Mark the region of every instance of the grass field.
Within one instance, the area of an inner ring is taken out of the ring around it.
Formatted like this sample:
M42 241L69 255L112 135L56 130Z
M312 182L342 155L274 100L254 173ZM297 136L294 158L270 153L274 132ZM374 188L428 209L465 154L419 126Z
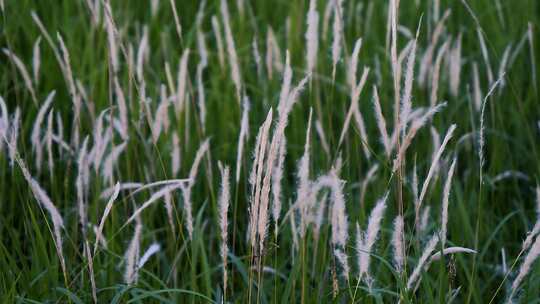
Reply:
M533 0L435 0L175 1L171 0L133 1L85 0L63 1L0 0L0 300L6 303L540 303L540 266L535 262L540 253L540 109L539 98L540 2Z

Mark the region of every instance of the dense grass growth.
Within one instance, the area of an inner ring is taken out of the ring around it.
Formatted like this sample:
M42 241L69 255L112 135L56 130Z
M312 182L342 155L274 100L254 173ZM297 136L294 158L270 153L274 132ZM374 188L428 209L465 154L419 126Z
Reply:
M540 253L540 160L539 51L540 1L469 0L453 1L396 0L232 1L118 1L96 0L52 1L1 1L0 56L0 297L3 303L465 303L537 302L540 295L540 267L534 262Z

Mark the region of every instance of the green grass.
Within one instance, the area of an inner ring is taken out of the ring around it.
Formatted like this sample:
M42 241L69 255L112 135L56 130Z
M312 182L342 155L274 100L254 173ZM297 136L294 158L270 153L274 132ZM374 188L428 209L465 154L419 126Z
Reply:
M141 252L156 241L163 249L140 270L138 283L125 286L123 257L133 233L134 224L124 225L134 210L153 194L150 190L133 195L122 191L104 227L108 248L98 250L93 266L99 303L220 303L223 292L218 200L220 181L217 160L231 166L232 198L229 214L229 281L226 301L245 304L250 296L253 303L395 303L446 303L452 291L458 290L454 303L498 303L506 300L521 260L516 261L523 241L536 220L534 189L540 177L538 83L534 83L533 68L539 76L540 3L533 0L500 1L500 11L492 0L467 0L471 13L461 1L441 0L441 12L451 9L435 53L446 38L463 34L463 65L458 97L449 93L448 70L443 61L438 99L449 103L430 123L443 137L452 122L458 127L443 156L446 163L455 155L459 161L451 189L447 245L477 249L476 255L456 254L433 263L422 275L417 293L405 290L406 279L395 272L392 262L392 221L398 213L397 181L391 174L393 157L385 158L372 107L371 85L377 85L388 127L392 129L393 83L391 62L385 44L388 1L344 1L344 50L349 56L357 38L363 38L358 71L365 65L371 68L366 86L360 97L360 110L365 120L371 154L369 161L364 155L358 129L353 122L339 150L338 141L350 101L346 78L347 65L343 58L338 64L335 83L331 79L332 26L330 22L327 38L320 41L315 74L292 111L286 131L287 151L284 170L282 219L277 239L270 232L262 262L274 271L263 273L260 282L251 267L251 250L246 239L250 190L248 181L256 135L269 110L277 107L282 78L278 71L269 80L265 66L259 76L252 53L252 41L256 39L264 61L267 28L273 28L284 59L286 49L290 51L294 85L305 76L305 20L310 1L245 1L245 12L241 16L234 0L228 3L245 93L251 99L250 132L244 154L240 183L234 183L236 156L241 114L227 62L221 69L210 19L214 14L221 20L218 1L207 1L202 24L209 53L209 64L203 75L207 110L206 133L202 129L197 109L196 66L199 60L195 24L199 1L175 1L182 27L182 41L177 35L169 1L161 0L153 17L147 1L112 1L113 14L124 48L136 51L145 25L148 30L150 51L144 71L147 96L152 99L150 107L155 112L161 83L167 85L165 62L170 64L174 80L182 51L189 47L189 113L178 119L171 114L171 128L153 145L149 124L139 121L139 85L128 70L127 60L121 52L119 78L130 107L129 143L114 168L114 181L148 183L165 179L187 177L196 151L204 138L210 137L210 153L204 158L192 193L194 224L193 240L187 238L181 192L173 193L175 233L170 229L162 200L142 212ZM41 173L35 168L30 136L38 108L34 103L15 65L2 53L0 57L0 95L5 99L10 114L20 107L22 120L18 149L35 179L44 188L64 218L63 247L68 273L64 278L56 253L49 214L41 209L17 165L10 167L7 149L0 151L0 297L3 303L92 303L92 293L87 260L83 250L84 239L79 225L76 190L77 157L55 152L55 172L48 172L45 155ZM85 1L6 1L0 24L0 47L12 50L32 72L32 45L41 34L30 16L35 11L56 43L56 32L61 34L70 53L74 77L82 82L95 106L94 114L83 107L80 138L93 133L95 115L116 102L111 97L107 37L103 26L93 27ZM310 229L295 251L290 221L283 217L296 198L296 165L302 155L310 107L314 118L321 121L331 150L327 156L313 127L311 137L310 179L327 173L340 154L344 163L339 176L343 180L350 234L347 252L352 270L349 283L338 277L338 290L333 288L333 271L341 272L332 253L330 221L325 219L316 243ZM428 126L420 131L408 151L404 171L403 196L409 275L412 271L430 235L439 229L442 194L448 166L444 165L429 190L423 205L432 207L426 235L414 234L414 205L410 181L415 161L421 185L430 165L433 146ZM475 27L479 26L483 31L495 80L505 47L512 44L512 54L527 31L529 21L533 28L534 58L527 41L506 71L504 88L489 98L486 111L484 184L480 186L477 136L459 141L464 134L479 132L480 112L473 109L473 61L479 64L481 91L486 94L490 86ZM64 120L66 140L71 135L73 114L72 103L60 68L47 41L42 36L40 82L34 87L40 105L51 90L56 90L53 108ZM382 230L369 266L374 281L372 290L357 280L354 225L365 228L372 207L387 190L390 194ZM415 75L434 28L432 1L406 1L400 3L399 23L414 33L422 16ZM88 210L89 221L97 226L107 202L98 195L110 185L91 169ZM525 304L539 302L540 267L535 265L521 286L517 299ZM182 156L179 176L171 176L172 133L180 135ZM368 187L363 208L359 204L359 184L374 163L380 166L375 179ZM413 107L429 106L430 87L421 88L415 81L413 88ZM493 178L508 169L524 173L529 180L510 178L493 183ZM501 250L506 251L506 264L513 268L507 277L495 268L502 266ZM320 0L317 5L322 26L326 0ZM409 40L403 35L398 35L398 52ZM93 246L94 234L89 231L88 240ZM113 144L121 144L120 136L114 136Z

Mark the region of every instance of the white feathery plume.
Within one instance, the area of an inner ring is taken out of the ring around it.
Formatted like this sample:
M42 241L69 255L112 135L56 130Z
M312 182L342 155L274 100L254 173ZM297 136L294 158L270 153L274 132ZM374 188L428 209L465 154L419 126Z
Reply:
M229 64L231 69L231 77L233 82L235 86L238 99L238 103L240 104L241 92L242 91L240 69L238 61L238 57L236 52L236 48L231 28L228 8L226 0L221 0L220 8L224 24L225 38L227 46L227 51L229 60Z
M364 120L359 110L360 109L356 109L353 114L354 114L355 122L359 130L360 134L360 139L362 143L362 147L366 158L369 159L371 154L369 150L368 138Z
M103 181L105 182L109 181L111 185L112 183L113 173L114 167L117 162L118 159L121 154L125 149L127 145L127 141L120 144L120 145L113 147L110 153L105 159L102 174Z
M89 0L85 0L85 2L90 12L92 25L95 28L99 25L100 21L100 8L99 6L101 2L99 1Z
M11 120L11 123L9 131L9 143L8 148L10 163L10 167L14 167L13 166L15 160L15 156L17 149L17 144L21 125L21 121L20 114L21 112L19 107L17 107L13 116ZM3 100L0 96L0 103L3 110L6 116L3 123L7 123L7 111ZM0 147L4 144L2 139L2 144ZM2 132L0 129L0 133Z
M343 166L343 161L342 157L341 152L339 152L335 160L332 165L332 168L334 168L336 172L336 174L338 174L340 173Z
M221 27L219 23L218 19L214 14L211 18L211 22L214 34L216 40L216 44L218 52L218 58L220 66L223 70L225 60L224 49L223 41L222 36Z
M500 173L498 174L491 179L490 183L493 184L497 183L503 180L511 178L525 180L523 181L528 181L530 180L528 176L524 173L516 170L507 170Z
M196 179L199 167L203 157L209 148L209 139L205 139L198 149L196 155L189 173L189 179L187 185L180 184L183 198L184 202L184 209L186 217L186 227L188 231L189 238L191 241L193 234L193 217L192 212L191 191Z
M352 87L351 88L351 103L349 109L347 113L340 137L338 146L340 146L342 143L349 128L350 121L354 114L356 119L357 111L359 115L359 104L358 106L359 97L365 84L369 72L369 68L365 67L362 74L360 82Z
M164 196L164 202L167 215L168 222L172 233L174 238L176 238L176 234L173 215L174 210L173 209L172 198L170 193L166 193Z
M148 185L143 186L143 184L142 183L132 182L128 182L124 183L119 183L120 191L124 190L139 189L144 188L149 189ZM105 199L110 197L114 192L116 187L112 185L112 187L107 188L100 193L99 198L101 199ZM172 183L180 182L177 180Z
M348 237L348 220L347 214L345 208L345 201L342 189L343 185L337 176L335 172L332 171L328 177L325 177L326 181L325 182L331 189L331 199L333 203L332 208L331 220L332 224L332 235L331 239L334 246L343 248L346 244ZM320 179L322 184L323 180L324 179Z
M451 138L456 128L456 124L452 124L448 130L444 138L442 143L433 158L427 175L422 186L420 194L417 205L416 214L418 217L419 213L419 209L427 192L430 182L437 166L440 158L448 142Z
M289 113L296 102L300 93L310 77L309 73L308 76L301 80L299 83L288 95L286 103L282 104L281 110L278 114L279 119L274 131L269 150L268 156L266 160L266 169L259 197L255 197L258 208L257 226L259 238L259 251L261 255L263 252L265 239L267 235L268 225L268 207L270 199L269 198L272 174L275 164L276 159L279 153L280 144L281 140L285 137L284 133L288 122ZM261 166L264 166L264 158L260 158ZM263 145L261 145L261 150L263 149Z
M257 228L257 232L259 236L259 254L263 255L264 247L264 242L266 238L268 229L268 206L270 202L270 188L272 176L272 172L274 168L281 140L284 136L284 130L287 123L288 109L286 112L279 116L279 120L274 132L269 148L268 155L266 158L266 166L262 165L266 168L260 193L259 213L257 221L258 226Z
M386 121L382 112L379 98L376 86L374 84L373 89L373 104L375 112L376 120L377 125L381 136L381 142L383 145L385 151L385 155L390 158L391 150L391 144L386 125Z
M431 159L432 161L435 159L437 152L441 146L441 140L440 135L436 129L432 124L430 127L430 131L432 140L433 148ZM435 177L439 176L438 175L439 168L439 164L437 162L435 169Z
M447 50L449 45L450 40L446 40L444 44L442 45L437 54L434 67L432 72L432 76L430 101L430 105L433 107L437 102L437 97L439 82L440 69L442 61Z
M51 37L46 30L45 27L38 16L35 12L36 11L31 11L31 16L34 22L37 26L51 48L62 70L64 70L65 69L63 61L57 48Z
M423 56L421 60L420 69L418 77L418 81L419 85L423 87L427 78L429 70L431 70L432 66L432 62L435 48L442 33L444 28L444 23L450 15L450 11L448 8L445 12L442 18L438 21L436 26L431 37L430 43Z
M181 57L178 70L177 88L177 92L175 106L177 116L184 108L186 92L188 72L189 49L185 49Z
M286 50L286 55L285 68L283 74L283 79L279 98L278 107L278 113L282 113L287 103L287 100L290 93L290 90L292 78L292 70L290 64L290 55L288 50Z
M243 110L242 114L240 132L238 142L237 156L236 163L236 178L235 180L237 184L239 183L241 167L242 163L243 149L249 135L249 115L250 105L248 97L244 96L243 106Z
M410 55L410 52L414 42L414 40L410 40L406 45L399 53L397 63L397 77L400 83L401 83L402 75L403 63L408 55ZM398 25L398 32L399 30L400 29Z
M127 285L131 285L137 282L138 276L138 264L140 249L140 241L142 230L142 225L138 219L136 226L134 234L131 240L127 249L124 257L125 261L125 266L124 281Z
M42 129L42 124L45 117L47 111L49 107L52 102L55 95L54 89L47 97L45 101L38 112L35 118L32 131L31 136L32 149L36 155L36 166L39 172L41 167L42 155L42 142L40 138L40 133Z
M61 152L65 150L68 154L73 155L74 153L73 151L67 142L65 142L60 136L62 135L54 134L52 136L53 141L57 144L59 152L61 153L58 154L62 155L62 153Z
M87 240L85 240L85 242L84 249L86 258L88 262L88 265L90 278L92 293L92 297L95 304L97 304L97 290L95 281L95 277L93 267L93 258L91 254L89 244Z
M4 100L0 95L0 152L2 152L4 144L4 141L7 141L8 132L10 128L9 115L9 113L5 102ZM14 149L9 149L10 151Z
M112 14L112 9L108 0L104 2L105 27L107 35L109 58L114 74L118 73L119 67L118 51L117 40L116 36L117 34Z
M173 177L177 177L179 170L180 172L181 158L181 153L180 146L179 142L180 142L178 134L175 131L172 136L172 140L171 161L171 173Z
M249 238L252 249L255 250L256 246L257 225L258 217L260 193L260 185L262 177L264 158L266 151L266 147L268 140L268 134L272 118L273 111L270 109L265 120L259 129L256 140L256 144L254 152L254 159L250 176L251 194L249 212L249 220L248 224L249 230Z
M394 262L397 272L401 274L403 270L404 262L405 258L404 241L404 221L402 215L397 215L394 221L394 228L392 236L392 241Z
M356 77L357 70L359 53L361 49L362 45L362 38L358 38L355 43L355 45L353 49L353 52L351 56L348 68L347 80L348 80L350 88L354 88L357 84L357 75Z
M88 146L88 137L86 137L83 142L82 146L79 152L77 164L78 168L78 172L76 180L77 198L77 205L79 220L81 226L83 237L86 237L86 227L88 226L87 205L87 198L89 189L89 171L88 152L87 154Z
M294 214L295 213L291 212L289 214L290 225L291 229L291 233L293 242L292 250L294 253L294 250L298 250L299 246L298 236L297 227Z
M161 85L160 91L161 93L161 100L156 110L155 117L153 122L151 132L152 130L152 139L155 145L158 140L162 132L164 126L167 126L169 121L168 114L169 116L168 108L170 103L166 95L166 89L164 85Z
M508 269L506 259L506 252L504 247L502 248L501 249L501 256L502 260L501 264L502 264L501 266L503 273L507 273Z
M297 197L295 204L299 208L300 212L300 236L303 240L307 228L308 220L308 210L311 206L311 202L307 201L310 196L310 191L311 185L309 177L310 156L309 152L310 148L310 135L312 116L312 108L310 110L307 129L306 134L306 138L304 148L304 152L301 158L298 163L298 167L297 178L298 180Z
M93 255L95 256L100 239L103 238L102 235L104 224L113 206L114 201L117 199L119 192L121 189L120 183L117 182L115 186L113 191L114 191L110 196L102 216L100 220L100 222L95 234L96 234L95 244L94 249L94 253Z
M518 289L519 286L522 282L525 277L530 271L533 264L540 255L540 237L536 237L535 241L532 245L529 251L521 265L518 274L512 283L510 299Z
M451 187L452 179L455 171L456 161L457 161L455 157L448 172L446 181L444 187L443 194L442 211L441 220L442 218L441 229L441 240L442 246L444 249L446 243L447 235L448 211L449 198Z
M271 81L272 78L274 66L279 72L283 69L283 65L281 61L281 51L274 33L271 27L269 25L267 32L266 45L267 49L266 56L266 65L268 77Z
M252 41L252 45L251 43L254 60L256 65L257 75L258 76L262 75L262 61L261 56L258 45L257 38L256 36L255 36Z
M434 234L426 245L422 254L417 264L412 273L409 277L407 283L407 290L411 290L416 282L419 278L425 265L432 253L435 249L438 243L439 239L437 234Z
M85 87L81 82L80 80L76 79L75 82L76 88L86 106L90 116L92 120L95 120L95 105L94 101L90 98Z
M422 234L427 231L428 226L430 217L431 217L431 205L430 207L429 205L424 208L418 225L418 230L419 234Z
M394 123L396 138L399 134L399 128L401 125L400 121L399 108L400 84L398 63L397 48L397 34L398 4L399 6L398 0L391 0L389 6L389 25L388 29L391 34L390 54L392 71L393 79L394 103Z
M420 269L420 271L428 269L432 262L436 261L440 259L442 255L445 255L457 253L465 253L474 254L478 253L475 250L467 248L461 247L450 247L436 252L427 259L428 260L424 262L422 269ZM415 292L421 282L418 279L420 278L420 273L418 273L418 276L414 279L418 281L417 282L413 290ZM408 287L409 289L412 288L412 284L411 287ZM435 250L435 248L431 251ZM424 251L425 255L426 251ZM441 252L442 250L442 254L441 256ZM417 268L415 268L416 272ZM424 255L421 256L424 257ZM413 274L415 274L414 271Z
M67 270L62 249L63 245L61 230L64 226L64 223L59 211L54 205L50 198L43 188L39 184L30 174L24 162L16 151L15 155L15 159L21 170L25 179L28 183L34 197L38 202L50 215L53 225L53 233L55 246L65 278L67 279Z
M419 186L418 178L416 162L416 158L415 156L413 168L413 172L411 184L414 200L414 202L415 208L419 208L417 207L419 195L419 189L418 184Z
M63 74L68 87L73 106L73 113L74 111L73 119L72 142L74 146L79 146L80 113L82 104L80 96L77 91L73 74L71 67L70 60L70 55L68 50L61 35L57 31L57 39L59 42L62 56L63 68Z
M326 208L327 194L325 193L321 199L320 201L319 199L317 210L316 210L314 223L313 232L315 244L317 244L319 239L321 227L322 227L324 213Z
M305 35L306 43L306 50L307 74L312 73L316 65L318 48L319 48L318 26L319 20L319 16L316 5L317 0L310 0L309 9L307 15L307 27Z
M310 77L309 73L308 76L301 80L297 86L289 93L287 98L286 103L281 104L281 108L278 114L279 119L274 131L269 150L265 168L266 168L262 186L255 196L255 206L256 204L258 209L257 224L257 232L259 236L259 251L261 255L263 252L265 239L267 235L268 225L268 207L270 199L269 198L272 174L280 145L281 140L285 137L284 133L288 122L289 113L296 102L300 93ZM264 164L264 157L259 157L261 172L262 174ZM265 145L261 144L262 151ZM266 142L261 140L262 144Z
M152 194L153 195L138 208L136 209L130 218L126 221L125 225L126 225L137 219L142 212L143 211L155 202L157 201L166 195L171 193L176 190L183 187L184 183L181 182L177 183L162 187L160 190Z
M534 239L540 232L540 186L536 186L536 201L537 205L536 208L537 216L537 220L531 231L530 230L528 234L522 245L522 250L523 252L527 250L530 246L532 243Z
M39 74L41 63L41 50L40 52L41 35L35 42L33 46L32 67L34 84L37 85L39 84Z
M120 123L120 134L123 140L127 140L128 136L129 125L128 118L128 108L127 108L125 96L120 85L117 77L114 77L114 82L116 98L118 106L119 115Z
M343 193L343 182L338 178L336 168L335 166L329 173L330 174L319 177L313 185L312 194L315 198L317 194L324 186L331 190L331 198L332 204L331 211L329 214L332 228L331 233L331 243L334 250L334 255L340 264L344 271L344 275L348 281L349 270L348 261L344 252L348 237L348 220L345 208L345 201ZM324 205L319 207L316 223L316 228L314 231L317 236L322 221L321 212L324 212ZM292 213L290 213L291 218L294 218Z
M483 172L484 160L484 156L483 152L485 143L484 132L484 118L485 110L487 103L488 99L492 94L496 88L501 82L505 75L504 73L497 81L495 81L484 98L482 105L480 117L479 143L479 148L478 152L479 154L479 158L480 184L484 183L483 182Z
M48 158L48 167L51 178L53 176L54 168L54 162L52 144L53 146L53 138L52 140L53 132L53 127L54 109L52 108L49 112L48 116L47 117L47 124L46 133L44 141L45 141L47 150Z
M322 31L321 35L323 40L326 41L327 39L328 32L330 20L330 18L332 15L335 2L334 0L330 1L327 1L324 11L323 18Z
M272 44L274 43L271 36L271 27L269 26L267 31L266 40L266 46L265 63L267 72L267 76L270 81L272 79L274 62L274 49Z
M206 1L202 1L200 5L199 11L197 14L197 19L196 23L197 27L197 43L200 60L199 65L198 63L196 72L197 84L197 93L198 97L197 102L199 109L199 113L201 126L204 134L206 127L206 100L203 82L203 75L202 75L208 64L208 53L205 38L203 33L200 29L200 25L202 21L205 2Z
M408 55L405 78L404 89L403 94L401 100L400 125L396 130L395 136L399 136L401 132L405 133L409 116L412 109L412 88L414 77L414 67L416 59L416 54L417 42L419 34L420 29L420 25L419 23L416 33L415 38L412 43L411 48Z
M451 247L447 248L442 249L442 255L445 255L457 253L468 253L473 254L477 253L475 250L467 248L461 247ZM440 259L441 257L441 251L438 251L431 256L427 264L429 264Z
M59 144L58 148L59 152L61 158L63 154L63 149L65 149L68 151L72 150L71 149L68 144L64 141L64 127L61 114L60 112L57 112L56 119L56 124L57 132L59 132L55 135L53 135L53 140L55 140Z
M206 64L203 60L199 64L198 63L196 76L197 80L197 94L198 98L197 100L197 104L199 108L199 112L200 122L203 133L204 135L206 128L206 100L204 87L203 83L202 74L205 68Z
M341 249L334 249L334 254L335 256L342 268L342 276L347 280L345 281L349 281L349 277L350 269L347 254Z
M182 183L189 183L190 181L188 177L183 179L167 179L154 182L146 184L136 183L124 183L120 184L120 190L124 190L135 189L130 195L134 195L145 190L162 186L168 186L177 184ZM109 190L109 194L112 193L112 188L108 188L100 194L103 195Z
M36 105L38 104L37 99L33 85L29 74L24 64L13 52L8 49L4 48L3 51L15 65L19 71L26 87L27 89L30 93L33 101Z
M324 130L320 121L321 120L316 120L315 122L315 126L316 130L321 142L322 147L327 156L330 156L330 148L325 135Z
M394 161L392 171L395 172L400 165L405 155L405 153L412 142L418 130L424 126L429 119L443 108L447 103L441 103L433 107L429 108L423 115L418 118L414 119L401 145Z
M499 93L501 92L505 85L506 84L504 79L502 75L504 75L506 72L507 67L510 53L512 46L510 43L505 49L503 53L501 61L499 65L498 76L498 78L502 78L501 84L499 88Z
M335 79L336 66L340 58L342 45L341 46L342 41L343 21L342 22L343 16L343 12L342 8L343 0L331 0L334 1L333 10L333 31L332 54L332 62L333 66L332 71L332 79Z
M283 174L283 169L286 152L286 140L287 139L283 138L279 150L279 154L276 165L273 171L272 182L272 195L273 199L272 204L272 214L274 222L275 234L276 238L278 234L279 221L282 205L282 195L281 191Z
M356 248L358 256L359 278L366 277L366 282L371 286L371 279L369 273L369 268L370 256L373 250L373 246L377 239L379 233L382 220L386 206L386 201L388 196L387 192L377 203L370 215L366 232L363 234L357 224L357 246Z
M449 58L449 81L450 91L453 96L457 98L459 88L462 63L461 53L462 45L462 34L460 33L456 39L454 43L454 47L450 49Z
M230 171L228 166L221 169L221 188L218 202L219 210L219 221L221 233L221 244L220 249L223 266L223 290L226 291L227 289L227 265L228 243L228 212L230 201Z
M148 29L146 25L143 28L142 32L142 36L137 49L136 64L136 75L139 82L143 82L144 78L143 71L144 73L144 67L145 57L147 56L149 48L148 41Z
M161 250L161 247L159 243L154 243L150 245L144 253L138 262L137 267L139 269L143 267L150 258L153 255L157 253Z
M92 156L92 163L96 172L97 173L102 163L101 161L105 152L106 147L110 138L110 133L108 129L104 131L104 116L109 109L104 109L98 116L94 124L93 137L93 143L94 143L91 154Z

